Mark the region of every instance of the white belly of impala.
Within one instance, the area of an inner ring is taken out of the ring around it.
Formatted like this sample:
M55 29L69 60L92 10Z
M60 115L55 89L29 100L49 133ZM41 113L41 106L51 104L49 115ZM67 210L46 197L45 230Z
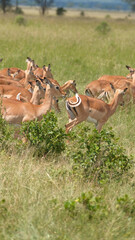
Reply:
M93 118L92 118L89 116L86 121L91 122L95 124L97 124L97 120Z

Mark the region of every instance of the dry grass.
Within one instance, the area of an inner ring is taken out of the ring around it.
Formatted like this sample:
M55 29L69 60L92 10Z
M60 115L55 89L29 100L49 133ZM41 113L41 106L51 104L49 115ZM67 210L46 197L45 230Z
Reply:
M118 207L117 198L125 196L126 193L131 200L135 198L134 188L135 184L134 165L129 175L124 174L119 182L115 180L108 184L99 185L91 182L85 182L81 179L76 178L72 171L72 163L69 156L65 152L58 156L36 158L32 156L32 149L28 150L19 156L14 153L10 154L6 151L0 152L0 240L78 240L83 239L87 240L91 239L95 240L99 239L108 240L133 240L135 235L134 220L134 215L130 214L130 208L126 214L123 209ZM75 79L77 83L77 88L83 95L86 84L104 74L110 74L127 75L127 70L124 65L130 65L134 67L134 41L135 37L134 26L134 22L124 18L122 22L111 19L106 20L112 30L107 35L103 35L95 30L98 25L100 25L103 19L86 18L52 17L39 17L34 15L32 16L24 15L28 24L20 26L16 24L14 15L0 17L0 37L1 57L5 58L1 64L1 68L15 66L26 70L26 64L25 60L27 56L31 57L40 66L51 63L53 76L62 84L69 79ZM120 139L120 143L126 150L127 154L135 154L134 145L135 140L134 127L134 105L131 103L123 108L118 108L116 112L108 122L105 127L112 127L115 133ZM77 204L78 214L74 215L64 209L64 202L76 199L84 192L90 192L95 196L103 196L103 202L108 208L109 213L105 217L101 217L99 209L91 220L85 206ZM60 105L62 110L60 114L57 114L59 125L64 128L67 118L64 102L60 101ZM133 201L129 202L132 208ZM95 128L91 123L91 129ZM75 130L77 136L77 126ZM88 122L83 124L87 126Z

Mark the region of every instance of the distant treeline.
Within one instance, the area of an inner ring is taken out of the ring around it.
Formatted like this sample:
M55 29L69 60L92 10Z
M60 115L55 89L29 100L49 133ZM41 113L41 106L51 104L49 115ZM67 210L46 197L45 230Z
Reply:
M113 0L110 2L101 2L100 0L94 1L74 1L54 0L53 4L51 5L54 7L72 8L81 8L98 9L115 10L130 10L130 5L121 1L117 1ZM36 1L26 0L28 1L22 1L20 0L19 3L21 5L34 6L38 5L34 2ZM11 1L12 5L15 5L16 1L14 0Z

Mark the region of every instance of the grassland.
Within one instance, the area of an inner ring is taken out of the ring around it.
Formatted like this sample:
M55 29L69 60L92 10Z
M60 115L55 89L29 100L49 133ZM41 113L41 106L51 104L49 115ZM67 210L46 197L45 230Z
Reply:
M51 155L53 156L39 158L33 157L31 148L23 151L20 157L15 153L9 154L7 148L7 152L3 150L0 154L0 240L7 240L79 240L83 239L102 240L135 240L135 220L134 211L135 187L134 164L129 175L123 175L120 181L112 180L111 183L99 185L89 181L85 183L81 178L79 179L73 174L70 159L64 151L60 156ZM32 16L24 16L26 20L26 26L17 26L14 15L0 15L0 53L4 60L1 64L1 68L15 66L26 70L26 64L25 60L28 55L40 66L51 63L54 78L61 84L70 79L75 79L79 93L84 93L85 86L91 81L96 79L103 74L122 75L127 75L127 70L124 65L135 66L135 55L134 51L135 39L135 21L127 19L105 19L112 30L107 34L103 35L95 30L98 25L100 25L103 19L56 17L50 16L46 17ZM119 137L119 142L126 150L127 155L134 155L135 151L134 146L135 140L134 125L135 107L132 103L128 103L123 108L119 107L116 112L109 120L105 127L112 127L117 137ZM64 202L76 199L84 192L90 192L95 196L103 196L104 202L108 207L106 217L102 217L99 210L95 214L93 218L89 219L87 212L83 205L79 210L79 214L73 215L64 209ZM59 126L63 127L68 120L65 108L65 103L60 101L61 113L57 115ZM125 207L126 211L119 207L117 199L128 194L129 201L125 201ZM91 126L91 134L94 127L92 124L84 123L85 126ZM78 127L74 129L77 135ZM129 208L133 208L131 212Z

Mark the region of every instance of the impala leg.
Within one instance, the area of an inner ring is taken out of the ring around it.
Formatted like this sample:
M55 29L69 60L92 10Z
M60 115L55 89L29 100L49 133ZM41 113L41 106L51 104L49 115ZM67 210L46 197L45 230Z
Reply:
M96 129L98 130L99 134L101 130L103 125L105 124L103 123L98 123L98 126L97 124Z
M65 125L66 129L66 133L67 133L76 125L86 120L87 119L86 116L84 117L76 118L70 122Z

